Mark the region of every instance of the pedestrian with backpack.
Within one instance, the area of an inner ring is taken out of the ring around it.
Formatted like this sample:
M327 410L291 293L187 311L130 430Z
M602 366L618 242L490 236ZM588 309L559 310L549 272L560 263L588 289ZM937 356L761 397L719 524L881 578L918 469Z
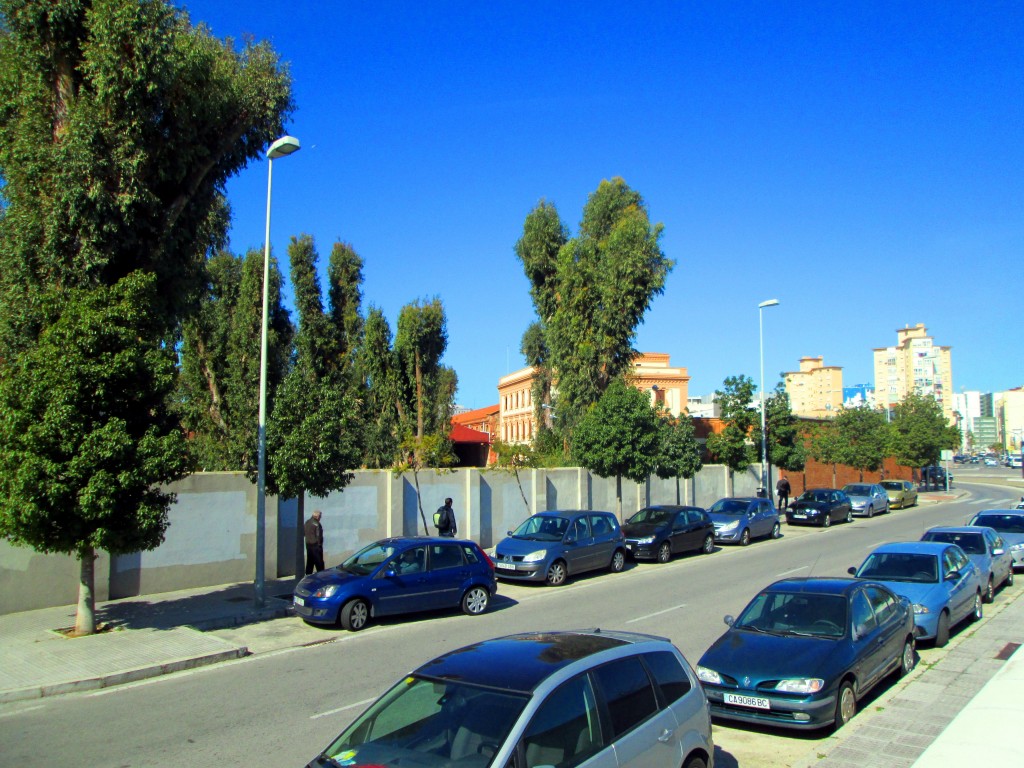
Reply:
M438 536L453 538L457 532L456 520L452 506L452 498L446 498L444 505L438 508L434 515L434 524L438 531Z

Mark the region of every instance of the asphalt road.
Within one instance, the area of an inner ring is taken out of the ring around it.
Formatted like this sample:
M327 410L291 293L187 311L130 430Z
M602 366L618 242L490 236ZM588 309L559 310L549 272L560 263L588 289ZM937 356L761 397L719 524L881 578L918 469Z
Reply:
M737 613L760 587L783 576L842 575L878 543L917 538L931 525L960 524L978 508L1002 506L1017 496L1011 488L961 484L971 495L960 501L918 507L827 529L785 528L782 539L756 542L747 548L726 548L709 555L683 556L666 565L640 563L617 575L601 573L582 577L561 588L503 584L489 614L472 618L453 612L383 622L358 633L308 628L293 618L277 620L278 631L312 638L313 645L258 654L246 659L89 694L80 694L11 705L0 710L0 739L4 765L188 766L302 766L372 700L406 671L443 652L481 639L518 631L599 626L659 634L671 638L693 664L723 630L722 615ZM748 755L774 748L779 735L760 735L752 741L740 731L735 747L716 731L716 741L726 752L720 764L749 766L769 764ZM806 740L795 747L807 750Z

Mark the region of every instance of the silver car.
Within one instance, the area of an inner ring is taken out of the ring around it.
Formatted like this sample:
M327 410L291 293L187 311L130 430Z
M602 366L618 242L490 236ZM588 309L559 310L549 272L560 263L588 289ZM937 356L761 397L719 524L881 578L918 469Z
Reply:
M993 528L981 526L950 526L930 528L922 537L922 541L936 541L958 545L979 570L982 579L983 601L987 603L993 603L995 591L1003 585L1012 586L1014 582L1013 560L1007 544Z
M976 526L986 526L995 530L1000 536L1009 550L1013 560L1013 568L1018 569L1024 569L1024 510L998 509L990 509L979 512L969 521L969 525Z
M596 630L525 633L483 641L442 655L403 677L339 735L309 766L324 767L415 766L419 768L486 768L490 766L615 768L661 766L676 768L706 768L713 766L714 752L708 703L692 669L677 648L664 638L625 632Z
M844 486L843 490L850 498L854 515L872 517L876 514L886 513L890 511L888 492L878 483L852 483Z

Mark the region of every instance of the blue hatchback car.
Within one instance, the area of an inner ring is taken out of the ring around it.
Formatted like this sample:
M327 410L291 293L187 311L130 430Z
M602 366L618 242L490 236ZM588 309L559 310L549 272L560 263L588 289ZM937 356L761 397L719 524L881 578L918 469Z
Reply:
M994 529L984 526L957 526L953 527L936 527L928 530L922 537L922 541L939 541L958 545L979 569L983 586L983 602L993 603L995 591L1002 586L1012 586L1014 582L1013 559L1008 547Z
M305 577L295 586L293 600L295 613L311 624L337 624L350 631L362 630L371 618L437 609L460 607L467 615L477 615L486 611L497 589L492 562L477 544L467 540L427 537L407 537L380 540L358 551L338 566Z
M969 618L980 619L982 615L982 583L979 571L958 545L945 543L918 541L889 543L876 548L864 561L859 568L850 568L849 572L858 578L880 582L896 593L907 597L913 605L917 639L934 639L935 647L942 647L948 643L950 628Z

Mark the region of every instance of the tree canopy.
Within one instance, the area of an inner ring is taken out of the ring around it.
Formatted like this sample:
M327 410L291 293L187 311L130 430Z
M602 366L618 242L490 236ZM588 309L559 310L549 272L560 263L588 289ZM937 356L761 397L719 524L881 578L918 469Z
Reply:
M715 401L719 404L724 427L721 432L710 434L707 440L708 451L719 461L729 467L730 471L743 471L758 461L759 447L755 447L752 436L759 423L758 412L751 408L755 386L751 377L740 376L725 378L723 390L716 390Z
M942 450L955 448L960 445L960 434L957 428L948 424L943 413L941 404L932 396L911 392L895 407L892 423L892 453L901 465L918 468L938 463Z
M840 462L861 470L874 472L881 468L890 446L890 430L883 412L865 406L841 409L834 420L840 445Z

